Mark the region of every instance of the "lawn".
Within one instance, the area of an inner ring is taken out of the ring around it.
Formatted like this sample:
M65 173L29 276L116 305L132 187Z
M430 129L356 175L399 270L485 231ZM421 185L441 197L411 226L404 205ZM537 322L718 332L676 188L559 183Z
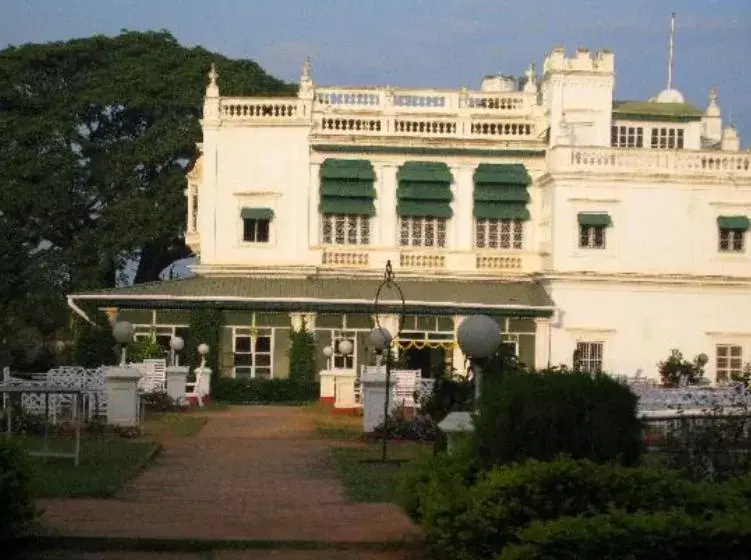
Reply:
M75 467L72 459L36 457L32 457L31 461L35 468L32 477L32 490L36 498L110 497L119 490L121 486L141 470L158 451L159 446L152 442L130 440L118 437L104 438L82 437L81 444L80 465ZM49 449L68 452L73 450L73 438L50 438L49 442ZM31 437L23 438L18 438L29 451L41 450L43 445L42 438Z
M198 414L186 412L168 412L166 413L154 413L148 414L143 424L143 432L145 437L158 440L165 438L170 438L191 437L197 435L206 423L207 418Z
M332 463L346 489L348 498L354 501L372 503L396 503L399 497L398 493L400 469L411 460L431 454L433 450L432 444L405 443L390 442L387 451L387 462L381 462L381 444L368 444L362 447L337 447L330 449Z

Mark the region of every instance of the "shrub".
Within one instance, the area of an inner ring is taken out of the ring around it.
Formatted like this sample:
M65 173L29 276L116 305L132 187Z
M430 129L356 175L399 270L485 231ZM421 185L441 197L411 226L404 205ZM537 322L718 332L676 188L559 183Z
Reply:
M697 383L704 376L704 367L707 363L707 359L705 355L696 356L692 362L685 360L682 353L677 349L672 349L668 359L657 364L663 386L668 387L677 387L683 383L691 385Z
M627 465L637 465L642 452L642 427L637 415L637 398L628 387L603 374L591 374L579 372L555 373L529 373L509 371L498 377L488 376L484 386L479 416L475 420L473 439L481 466L486 469L528 458L551 460L562 453L577 458L587 458L599 463L615 460Z
M552 462L527 461L519 465L497 468L481 477L467 492L460 508L427 511L423 520L428 542L443 558L470 559L491 558L505 546L516 541L516 533L531 522L567 516L594 515L616 508L629 512L666 510L679 503L688 513L699 515L708 510L732 509L735 504L728 493L712 490L709 486L693 484L672 471L596 464L588 460L577 461L570 458L560 458Z
M142 339L128 345L128 360L133 363L137 363L142 362L146 359L166 359L169 353L157 343L155 332L152 330L149 337Z
M165 391L157 391L141 395L141 400L146 410L152 412L169 412L182 410L182 408L179 401L170 397Z
M220 334L224 321L223 313L220 309L210 308L198 308L190 310L188 325L189 336L186 342L186 349L187 363L190 372L201 365L201 357L198 351L199 345L204 343L209 346L209 351L206 357L206 366L212 370L211 383L211 392L214 393L219 376Z
M748 522L748 512L734 512L724 513L707 519L690 515L682 511L669 511L634 515L621 511L615 511L594 517L566 517L551 521L534 523L519 533L520 544L508 547L498 556L497 560L574 560L589 559L630 560L637 558L641 560L661 560L667 558L721 558L729 560L744 560L748 558L748 551L751 546L751 526Z
M430 416L435 423L440 423L451 411L464 411L471 410L474 393L473 384L464 377L460 376L441 376L436 379L430 393L420 402L420 410Z
M219 401L235 404L284 403L299 403L315 401L319 396L320 390L318 381L301 381L289 379L238 379L218 376L212 392L212 397Z
M293 331L291 334L291 343L289 353L289 378L301 381L313 381L316 377L316 347L314 335L306 329L304 321L302 327L299 331Z
M33 464L29 461L25 450L16 443L10 440L1 440L0 445L0 541L4 541L22 534L36 517L37 513L30 491L30 487Z
M399 407L389 415L388 424L388 438L397 440L427 442L435 440L438 430L437 424L428 415L417 413L412 417L408 418L404 407ZM384 424L382 423L375 427L373 432L376 437L383 437L384 431Z
M75 315L73 322L73 341L72 358L74 363L81 366L94 368L104 365L113 365L117 363L118 358L117 345L112 332L112 328L100 312L96 312L92 315L98 320L94 326Z
M751 363L746 363L743 368L742 371L738 372L735 371L730 374L731 381L737 382L742 384L745 388L751 388Z

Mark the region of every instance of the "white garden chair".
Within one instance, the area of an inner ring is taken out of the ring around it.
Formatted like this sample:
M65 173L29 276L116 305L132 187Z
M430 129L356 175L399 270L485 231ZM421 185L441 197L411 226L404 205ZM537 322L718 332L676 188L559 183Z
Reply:
M195 381L189 382L191 381L186 382L185 401L195 400L200 407L204 407L204 400L209 394L209 389L208 384L210 380L209 376L204 373L204 367L199 367L195 369Z

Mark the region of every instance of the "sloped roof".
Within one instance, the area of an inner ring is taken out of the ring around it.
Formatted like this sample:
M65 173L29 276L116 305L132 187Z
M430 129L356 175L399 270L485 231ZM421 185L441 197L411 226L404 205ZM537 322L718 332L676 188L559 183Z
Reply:
M692 104L688 103L667 103L648 101L613 101L613 114L620 118L630 118L642 120L673 120L677 121L690 120L698 120L702 118L703 112Z
M350 278L315 276L292 278L236 276L196 276L190 278L149 283L120 288L73 294L69 296L74 302L90 301L98 305L126 308L193 308L199 306L211 306L229 309L248 309L282 311L347 311L372 312L375 296L382 281L375 278ZM406 311L418 313L456 313L478 311L531 316L549 316L553 310L553 302L540 284L533 281L504 281L405 279L398 281L404 299ZM384 286L379 297L379 309L394 310L401 308L401 300L396 289Z

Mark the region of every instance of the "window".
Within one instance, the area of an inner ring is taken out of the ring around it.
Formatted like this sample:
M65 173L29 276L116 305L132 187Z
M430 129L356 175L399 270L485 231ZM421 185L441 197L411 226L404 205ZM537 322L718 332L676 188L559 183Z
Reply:
M605 249L606 245L606 226L580 224L579 247L589 249Z
M401 246L405 247L409 246L420 247L446 247L446 224L447 220L445 218L423 217L409 216L401 218L400 239Z
M243 241L255 243L268 243L269 241L270 220L265 219L243 218Z
M643 127L611 126L611 146L625 148L643 148Z
M651 147L659 149L684 149L684 129L666 128L653 128L651 134Z
M233 328L233 341L234 373L235 378L252 378L269 379L273 377L272 354L272 347L273 331L269 329Z
M574 367L582 371L593 373L602 371L603 363L603 352L604 342L578 342L576 348L574 355Z
M322 243L326 244L345 245L368 245L370 242L370 219L368 215L345 214L322 214Z
M354 369L356 361L357 344L356 343L356 336L354 332L344 331L334 331L332 338L332 347L333 351L332 358L332 369ZM352 353L346 356L340 353L339 348L339 344L345 340L349 341L352 345Z
M745 230L720 228L719 233L719 252L734 252L739 253L744 252L745 248L744 238L745 239Z
M477 219L475 223L476 230L475 245L478 248L505 249L521 249L523 237L523 220L497 219Z
M725 344L716 346L716 382L729 381L732 375L742 373L743 366L742 363L742 347L738 345L730 345Z

